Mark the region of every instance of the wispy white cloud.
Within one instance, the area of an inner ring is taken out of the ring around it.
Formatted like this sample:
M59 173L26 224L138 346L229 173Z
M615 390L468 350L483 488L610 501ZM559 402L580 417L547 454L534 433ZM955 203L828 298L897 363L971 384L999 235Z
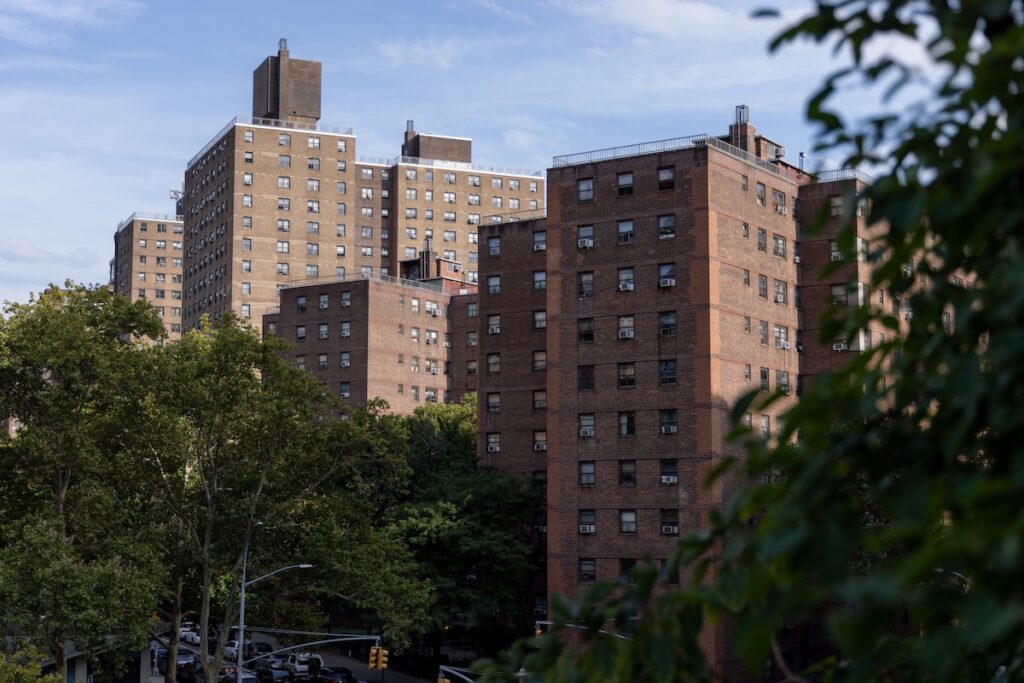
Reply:
M451 37L442 38L432 37L424 39L411 41L393 41L376 44L379 53L388 60L393 67L400 67L408 65L422 66L434 69L445 70L453 68L473 48L473 43L468 40Z
M532 17L524 12L509 7L501 3L497 0L471 0L477 5L494 13L514 21L529 23L533 22Z
M33 245L15 243L6 245L4 249L0 254L0 260L10 263L30 265L39 264L50 264L80 268L94 266L102 261L102 257L93 250L86 248L77 248L65 253L58 253L48 249Z
M70 31L83 26L94 27L134 18L143 10L143 3L139 0L0 0L0 38L19 44L34 46L66 47L70 39Z

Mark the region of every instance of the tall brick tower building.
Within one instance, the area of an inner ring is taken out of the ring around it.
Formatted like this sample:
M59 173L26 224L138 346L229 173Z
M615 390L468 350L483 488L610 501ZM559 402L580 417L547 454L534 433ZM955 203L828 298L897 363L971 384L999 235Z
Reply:
M398 158L357 158L353 131L321 125L321 63L292 58L283 40L276 56L268 57L253 73L253 115L233 119L188 162L179 209L185 221L184 329L193 328L205 313L215 318L231 309L260 327L263 312L278 305L278 292L300 280L380 275L419 279L418 257L429 241L448 264L446 275L472 284L477 279L478 231L481 215L507 209L542 208L545 192L542 174L472 164L470 139L419 133L409 120Z
M115 255L110 264L110 283L114 292L126 296L131 300L144 299L150 301L163 321L170 341L180 339L182 314L183 246L183 225L181 217L150 213L135 212L118 224L114 237Z

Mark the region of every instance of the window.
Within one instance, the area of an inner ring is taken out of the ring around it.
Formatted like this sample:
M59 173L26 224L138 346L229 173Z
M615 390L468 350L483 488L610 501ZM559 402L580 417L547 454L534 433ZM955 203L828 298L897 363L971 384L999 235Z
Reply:
M849 303L849 298L846 284L839 284L837 285L832 285L830 289L833 305L838 306L847 306Z
M478 342L477 336L477 332L467 332L467 347L476 347Z
M339 366L342 368L346 368L350 367L351 359L350 352L346 351L342 351L339 356Z
M329 338L328 329L328 323L320 323L318 326L318 339L325 340Z
M635 286L634 274L634 270L632 267L618 268L618 291L622 292L629 291L633 291Z
M542 310L538 311L533 311L533 329L544 329L547 327L546 322L546 311Z
M745 239L749 239L749 224L744 222L741 227L741 236Z
M533 290L547 290L547 282L546 271L533 271Z
M279 275L289 275L289 264L285 262L281 262L276 264L276 273Z
M784 394L788 395L791 392L788 371L776 370L776 386L777 390Z
M244 130L244 142L254 142L254 130Z
M594 182L593 178L579 179L577 184L578 188L578 201L591 201L594 197Z
M456 203L456 192L443 192L443 203Z
M777 234L773 234L773 255L777 257L785 259L787 255L787 246L785 237Z
M469 185L475 187L480 187L481 185L480 176L474 175L469 175L467 181Z
M361 226L360 236L365 239L369 239L373 237L373 227L369 226Z
M242 216L242 228L252 228L252 216Z
M488 316L488 334L500 334L501 330L501 322L499 314L493 314Z
M759 321L759 343L763 345L768 345L768 323L765 321Z
M291 168L291 157L288 155L278 155L277 164L278 168Z
M759 387L760 391L765 392L769 392L769 368L761 367L759 374Z
M661 533L667 535L679 535L679 515L678 510L672 509L663 509L660 516L661 520Z
M660 474L660 484L673 485L678 483L678 461L675 459L661 459L659 468Z
M253 173L243 173L243 184L249 186L253 184Z
M319 234L319 223L314 221L308 221L306 224L307 234Z
M319 213L319 209L320 203L316 200L307 200L307 211L310 213Z
M417 169L405 169L405 176L407 180L415 181L417 178Z
M343 160L337 160L337 172L347 172L347 161Z
M673 189L675 184L675 167L662 167L658 169L658 189L660 190Z
M677 433L678 429L678 412L674 409L668 410L659 410L659 417L660 433L663 435L672 435Z
M457 180L457 177L455 173L445 173L443 179L445 184L456 184Z
M659 264L659 287L662 288L674 287L676 284L676 268L675 263L666 263L662 264Z
M361 168L361 178L365 180L373 180L373 168Z
M509 208L518 210L520 207L520 202L519 198L509 198Z
M579 485L586 486L594 485L596 480L596 463L592 461L582 461L578 463L579 481Z
M618 464L618 481L619 485L632 486L636 484L636 460L620 460Z
M788 327L780 325L774 325L774 332L775 348L786 348L789 346L788 341Z
M766 206L766 189L763 183L758 182L755 187L756 195L756 200L757 206L762 207L762 208Z
M252 242L251 238L242 238L242 251L252 251Z
M760 419L760 435L763 440L767 440L770 439L771 435L770 416L766 415L762 415Z
M373 247L368 245L361 245L360 249L362 257L373 257Z
M745 364L743 372L743 380L750 382L752 375L752 366L749 364Z
M489 374L496 374L500 372L501 364L500 353L491 353L487 355L487 370Z
M251 282L241 282L241 295L251 295L252 291L252 287Z
M288 211L290 210L290 198L277 198L277 210Z
M617 225L617 240L618 244L630 244L634 242L635 237L633 221L629 220L627 221L619 221Z
M501 238L496 236L494 237L488 237L487 241L488 255L491 256L496 256L500 255L501 251Z
M633 194L634 186L634 178L632 172L626 172L617 174L617 187L619 196L628 196Z
M742 274L742 281L744 286L750 286L750 271L747 269L743 269Z
M314 278L319 276L319 269L318 265L310 264L306 264L306 277L310 278Z
M578 517L579 525L579 532L582 534L590 534L596 532L596 511L592 509L580 509Z
M788 303L788 286L786 282L779 280L773 280L773 291L775 303L784 305Z
M253 200L252 195L243 195L242 203L243 207L247 208L251 208L253 205ZM139 246L144 246L143 244Z
M501 208L503 205L503 198L499 196L492 196L491 201L491 206L494 208Z
M592 297L594 294L594 272L582 272L578 274L578 297Z
M578 416L579 434L580 438L593 438L595 435L595 418L594 414L590 413L588 414L581 414Z
M547 369L546 356L546 351L533 351L533 363L532 367L533 371L543 371Z
M580 318L577 323L578 333L578 342L594 342L594 318Z
M620 532L625 533L635 533L637 529L636 522L637 519L635 510L620 510L619 514L620 524ZM635 559L633 562L635 565Z
M757 247L758 251L765 252L767 251L767 237L766 230L762 228L758 228L757 233Z
M487 412L490 413L497 413L501 412L501 397L500 393L488 393L486 398Z
M290 219L277 219L277 227L278 231L285 232L290 232Z
M452 211L444 211L443 214L443 220L447 222L456 222L456 212Z
M547 409L547 395L545 390L535 390L533 393L533 409Z
M577 227L577 246L582 249L587 248L591 248L595 245L594 236L594 225L582 225Z
M659 377L661 385L674 385L677 381L677 362L674 360L663 360L659 361Z
M470 213L467 217L467 221L469 224L478 225L480 222L480 214L474 213Z
M242 263L242 271L245 272L251 272L252 270L251 260L243 260Z
M492 177L491 181L493 189L501 189L503 185L503 179L499 177Z
M618 387L621 388L631 388L635 386L635 376L636 370L635 363L630 362L626 363L619 363L617 367Z
M306 338L306 327L301 325L296 327L296 341L304 341Z
M844 202L842 196L829 196L830 216L836 217L842 214Z
M594 371L595 369L593 365L582 365L577 367L577 388L581 391L595 389L595 378Z
M659 318L660 334L663 336L675 336L677 333L677 319L675 311L659 312Z
M785 193L778 190L772 189L773 201L773 210L777 213L783 215L787 214L786 197Z
M740 182L740 186L742 191L748 191L748 176L742 174Z
M618 317L618 339L632 339L635 337L634 316L632 315L623 315Z
M537 231L533 233L533 251L546 251L546 231Z
M586 584L595 582L597 577L596 570L596 560L587 558L587 559L582 558L579 560L578 573L578 581L582 584Z
M635 436L635 411L618 412L618 436Z
M495 275L493 276L488 276L488 294L495 295L500 294L501 290L501 275Z
M759 274L758 279L758 296L763 299L768 299L768 283L767 276Z
M477 361L471 360L466 362L466 375L476 375L477 371Z
M664 215L658 217L659 239L671 239L675 237L676 233L676 219L675 215Z

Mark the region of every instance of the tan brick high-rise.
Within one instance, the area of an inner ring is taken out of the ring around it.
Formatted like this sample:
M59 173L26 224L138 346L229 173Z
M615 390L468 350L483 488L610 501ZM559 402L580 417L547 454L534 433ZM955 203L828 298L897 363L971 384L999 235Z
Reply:
M128 297L132 301L145 298L155 307L158 314L163 320L170 340L177 340L181 333L183 297L183 222L180 216L136 212L118 224L114 237L115 255L110 264L110 282L114 292Z
M188 163L179 210L185 220L184 327L195 327L204 313L216 318L230 309L260 327L264 310L277 306L279 290L303 280L343 278L355 274L398 276L419 280L418 258L429 242L445 261L445 276L474 283L477 277L478 229L482 214L544 206L543 175L473 165L470 139L417 133L409 121L399 158L369 159L356 157L356 139L351 130L319 125L321 74L319 62L293 59L283 41L276 57L268 57L253 73L253 116L234 119Z

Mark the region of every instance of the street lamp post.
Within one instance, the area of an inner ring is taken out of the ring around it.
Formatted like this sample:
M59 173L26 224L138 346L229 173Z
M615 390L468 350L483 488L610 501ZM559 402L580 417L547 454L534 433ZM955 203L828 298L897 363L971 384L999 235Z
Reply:
M267 573L252 580L246 580L248 546L251 533L247 534L243 549L243 560L240 587L240 605L236 657L236 683L242 683L242 666L244 653L245 601L247 587L275 574L293 569L306 569L313 568L312 564L304 563L286 566Z

